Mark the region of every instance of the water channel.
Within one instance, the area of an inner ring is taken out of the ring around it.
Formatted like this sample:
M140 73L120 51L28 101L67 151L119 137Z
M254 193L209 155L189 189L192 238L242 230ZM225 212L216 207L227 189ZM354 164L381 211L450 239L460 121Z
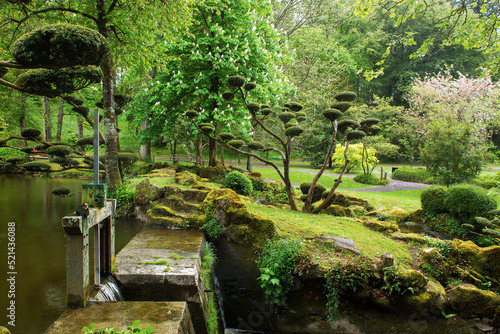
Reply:
M41 334L56 320L66 307L65 237L61 224L63 216L73 213L81 200L80 193L66 199L50 194L53 188L63 186L71 189L71 194L81 191L81 184L91 182L87 180L60 178L48 178L7 175L0 175L0 326L5 326L14 334ZM16 239L15 258L15 298L8 297L10 285L7 279L7 273L13 271L8 268L7 250L8 224L14 222ZM116 252L118 253L143 226L135 220L117 220ZM11 300L15 300L15 327L7 325L7 309Z

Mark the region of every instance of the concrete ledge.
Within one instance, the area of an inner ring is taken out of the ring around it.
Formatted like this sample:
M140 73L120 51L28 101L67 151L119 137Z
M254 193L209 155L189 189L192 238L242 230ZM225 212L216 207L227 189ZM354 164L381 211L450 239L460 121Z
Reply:
M127 326L131 325L136 320L140 320L140 328L145 328L152 325L155 333L165 333L194 334L194 329L190 317L186 302L113 302L97 303L93 302L84 308L68 308L57 321L53 323L44 334L56 334L79 333L84 326L88 327L91 323L95 323L96 330L102 330L108 327L113 327L118 331L125 331Z
M201 303L199 270L201 262L201 255L204 238L203 232L192 230L176 230L154 227L144 227L120 252L116 257L116 271L113 273L126 300L140 300L161 301L168 300Z

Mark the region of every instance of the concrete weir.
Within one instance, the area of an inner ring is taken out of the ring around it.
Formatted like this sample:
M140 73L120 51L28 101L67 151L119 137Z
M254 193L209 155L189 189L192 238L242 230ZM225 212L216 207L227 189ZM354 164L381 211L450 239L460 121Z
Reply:
M81 333L83 327L95 323L96 330L102 330L108 327L114 327L116 331L124 331L136 320L141 320L139 328L145 328L151 325L154 329L154 333L163 333L192 334L194 331L190 318L186 303L182 302L93 302L88 304L85 308L68 308L58 320L52 324L45 334L56 334Z
M199 270L201 266L201 255L204 239L203 232L192 230L175 230L153 227L144 227L122 250L116 257L116 269L113 273L126 300L175 301L183 301L201 303Z

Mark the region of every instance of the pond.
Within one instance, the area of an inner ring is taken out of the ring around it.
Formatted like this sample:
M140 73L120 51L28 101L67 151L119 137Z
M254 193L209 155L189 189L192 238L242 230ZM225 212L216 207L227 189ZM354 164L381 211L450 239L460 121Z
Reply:
M81 191L81 184L91 182L87 180L60 178L47 178L10 175L0 175L0 278L0 326L6 326L14 334L35 334L42 333L56 320L66 307L65 237L62 227L62 217L73 213L81 200L80 194L67 198L51 195L52 188L63 186L71 189L71 194ZM116 252L118 253L141 228L142 224L134 220L117 220ZM8 268L8 226L15 225L15 270ZM7 309L11 300L15 300L15 327L8 325ZM9 296L11 286L7 279L12 276L7 273L15 271L15 297Z

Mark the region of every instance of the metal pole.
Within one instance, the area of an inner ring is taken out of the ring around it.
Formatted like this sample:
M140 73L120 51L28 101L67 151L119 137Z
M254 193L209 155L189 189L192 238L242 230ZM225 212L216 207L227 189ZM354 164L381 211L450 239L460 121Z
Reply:
M99 184L99 114L98 109L94 109L94 183L95 185Z
M97 185L99 184L99 114L98 109L94 109L94 184ZM94 227L94 285L100 285L100 229L100 221Z

